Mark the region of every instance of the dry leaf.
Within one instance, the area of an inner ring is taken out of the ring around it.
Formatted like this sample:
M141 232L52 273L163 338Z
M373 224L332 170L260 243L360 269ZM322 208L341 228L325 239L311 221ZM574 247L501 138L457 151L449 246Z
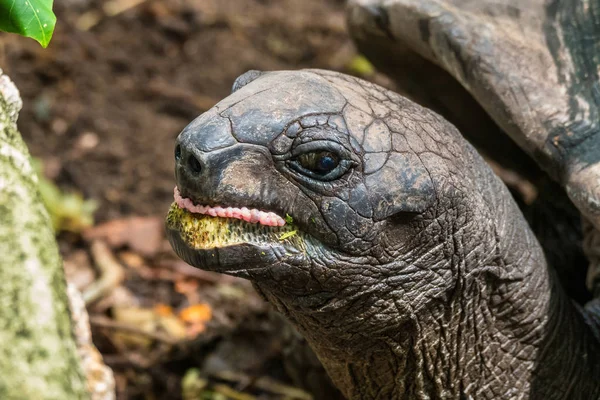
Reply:
M129 267L134 268L139 268L143 267L145 263L143 258L138 254L130 251L124 251L119 253L119 258L123 263Z
M179 280L175 282L175 291L181 294L185 295L191 293L196 292L198 288L198 283L196 280L182 279L184 280Z
M113 220L103 224L86 230L83 235L86 240L102 239L106 241L111 247L115 248L127 246L132 250L144 256L149 257L153 256L160 248L163 236L164 228L162 218L156 217L133 217L117 220Z
M172 307L161 303L154 305L154 312L158 315L162 317L172 316L173 312Z
M193 305L182 310L179 314L179 318L185 322L190 324L197 323L202 323L208 321L212 318L212 311L211 307L207 304L199 304Z
M186 334L188 338L192 339L202 333L206 330L206 325L203 323L195 323L186 327Z
M188 335L187 330L183 322L173 315L168 316L161 316L158 321L161 328L167 335L177 340L185 339Z

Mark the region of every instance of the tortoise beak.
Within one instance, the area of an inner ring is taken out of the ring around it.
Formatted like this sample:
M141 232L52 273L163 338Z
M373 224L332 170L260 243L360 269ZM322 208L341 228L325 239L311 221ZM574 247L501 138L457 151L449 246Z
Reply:
M179 230L167 226L167 237L172 247L178 256L189 264L197 268L204 270L230 274L239 276L244 274L244 272L250 269L265 267L273 264L277 262L279 257L285 255L285 249L281 246L274 244L262 245L264 244L243 243L205 249L200 249L192 248L183 238Z

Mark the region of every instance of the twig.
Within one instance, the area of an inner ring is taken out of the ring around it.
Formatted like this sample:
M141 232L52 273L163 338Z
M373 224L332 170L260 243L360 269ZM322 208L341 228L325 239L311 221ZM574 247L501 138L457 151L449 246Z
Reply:
M283 396L290 399L299 400L313 400L312 396L304 391L297 388L286 385L268 377L261 377L255 380L254 379L252 386L263 391ZM252 381L251 378L244 374L232 371L222 371L213 375L217 378L230 382L245 382Z
M136 334L147 337L151 339L165 343L172 346L177 344L179 342L166 335L159 333L146 331L134 325L118 322L105 317L99 316L91 316L90 321L91 325L98 327L111 329L123 331Z
M91 284L82 294L84 301L88 305L99 299L120 285L125 276L123 268L113 255L109 247L103 241L94 241L91 246L91 251L94 262L100 272L100 278Z
M228 398L235 400L256 400L256 397L254 396L239 392L225 385L219 384L212 385L212 389L216 392L226 396Z

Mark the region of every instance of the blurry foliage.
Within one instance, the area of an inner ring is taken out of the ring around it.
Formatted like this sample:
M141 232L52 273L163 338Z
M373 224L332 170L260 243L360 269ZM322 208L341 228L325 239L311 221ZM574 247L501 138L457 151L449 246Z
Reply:
M193 368L188 370L182 380L182 396L184 400L225 400L229 399L225 395L211 391L208 387L209 383L206 379L202 378L199 369Z
M362 77L367 77L374 74L375 70L373 66L367 58L361 55L357 55L352 58L346 67L349 72L355 75Z
M291 224L289 225L293 224L293 217L292 217L288 214L286 213L285 219L286 223Z
M0 0L0 31L15 33L31 38L39 42L44 48L47 47L52 37L56 22L56 18L52 10L53 0Z
M78 233L94 224L93 214L98 207L97 202L93 200L85 200L81 194L73 192L63 192L51 181L44 177L42 170L43 166L41 160L37 159L33 159L33 163L39 178L39 190L43 201L50 215L54 228L56 232L67 231Z

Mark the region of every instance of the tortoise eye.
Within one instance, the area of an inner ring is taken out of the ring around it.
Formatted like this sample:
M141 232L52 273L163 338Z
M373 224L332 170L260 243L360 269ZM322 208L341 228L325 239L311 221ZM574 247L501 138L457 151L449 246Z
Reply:
M302 179L306 178L319 181L330 182L338 179L345 175L356 164L352 159L351 153L343 146L333 141L327 140L317 140L299 144L291 150L291 156L286 163L289 168L296 173L298 178Z
M324 175L334 170L339 165L340 161L339 157L334 153L327 151L321 151L317 152L314 152L302 154L297 157L297 160L303 168L319 175Z

